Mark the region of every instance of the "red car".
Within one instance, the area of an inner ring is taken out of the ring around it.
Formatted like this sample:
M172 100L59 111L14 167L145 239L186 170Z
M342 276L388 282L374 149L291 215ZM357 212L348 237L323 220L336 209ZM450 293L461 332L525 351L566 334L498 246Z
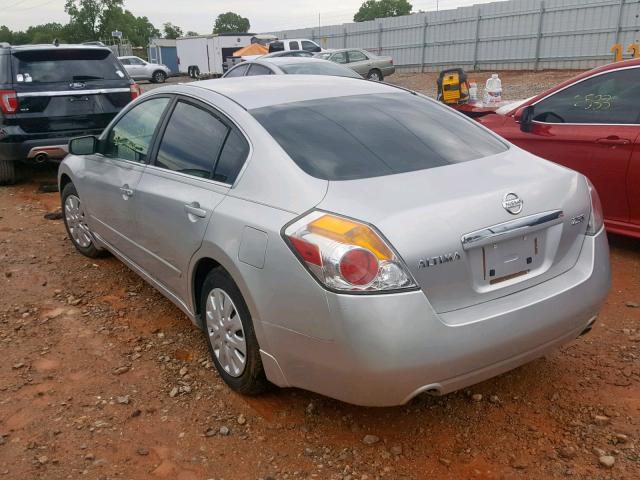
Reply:
M481 123L518 146L541 157L585 174L595 186L602 200L607 230L611 232L640 238L640 58L604 66L582 74L530 99L505 106L493 113L477 118Z

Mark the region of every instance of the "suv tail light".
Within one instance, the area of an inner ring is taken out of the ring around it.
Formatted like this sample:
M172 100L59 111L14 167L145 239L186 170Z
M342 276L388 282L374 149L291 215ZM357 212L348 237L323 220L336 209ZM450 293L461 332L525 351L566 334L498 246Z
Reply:
M384 238L371 226L354 220L320 211L314 211L295 221L284 229L283 236L288 245L316 279L323 285L331 290L348 293L372 293L416 288L416 284L404 263Z
M604 223L604 219L602 205L598 194L592 183L585 177L590 194L591 204L591 211L586 233L588 235L595 235L600 231Z
M131 99L131 100L135 100L137 98L141 95L141 91L140 87L137 83L133 83L130 85Z
M19 103L16 91L12 90L0 90L0 111L5 114L9 114L17 112L19 107Z

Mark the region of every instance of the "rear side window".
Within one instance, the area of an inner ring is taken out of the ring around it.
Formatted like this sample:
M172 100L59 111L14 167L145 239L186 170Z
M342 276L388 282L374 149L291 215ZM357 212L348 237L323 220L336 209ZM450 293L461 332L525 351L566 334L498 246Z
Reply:
M70 82L90 80L113 80L122 79L126 77L116 59L110 51L105 49L71 49L58 48L54 49L33 50L13 53L14 73L16 83L45 83Z
M206 110L181 101L176 106L169 120L159 148L155 164L159 167L178 172L203 178L211 178L215 163L228 132L228 128L222 121Z
M359 95L291 103L254 109L250 112L303 170L312 176L327 180L347 180L381 176L439 167L497 154L507 150L507 146L496 137L485 131L473 121L463 118L448 108L414 95L405 92L399 93Z
M284 43L280 41L276 41L269 44L269 53L282 51L285 50L284 45Z
M228 71L225 77L239 77L244 76L245 73L249 65L247 64L243 64L245 65L240 65Z
M282 65L278 66L287 74L318 75L327 75L348 77L362 79L362 77L354 71L346 67L332 63L328 61L316 60L312 60L310 61L300 62Z
M296 50L300 49L299 44L297 41L290 41L289 44L290 50Z
M349 61L352 62L356 62L363 61L367 60L367 58L362 52L355 50L351 51L349 51Z
M233 128L229 134L215 169L213 179L224 183L233 184L244 164L249 152L249 145L243 136Z
M267 67L262 65L256 64L252 64L249 69L247 76L272 75L270 74L274 73Z
M12 83L11 75L10 62L9 63L10 55L4 55L0 54L0 84L7 84Z

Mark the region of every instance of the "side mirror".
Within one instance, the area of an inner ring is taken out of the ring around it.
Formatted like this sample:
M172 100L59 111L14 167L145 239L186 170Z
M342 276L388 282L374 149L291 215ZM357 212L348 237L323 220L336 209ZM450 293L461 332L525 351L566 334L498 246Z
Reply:
M519 122L521 131L527 133L532 131L534 114L535 110L533 105L529 105L517 111L515 115L515 120Z
M82 136L84 137L73 138L69 143L69 153L76 155L91 155L97 153L98 141L97 137L93 136Z

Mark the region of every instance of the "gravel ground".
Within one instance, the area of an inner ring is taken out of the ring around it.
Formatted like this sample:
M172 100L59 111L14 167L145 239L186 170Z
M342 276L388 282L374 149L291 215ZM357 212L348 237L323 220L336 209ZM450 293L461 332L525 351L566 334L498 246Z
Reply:
M613 286L594 331L549 356L467 390L437 398L422 396L403 407L379 409L360 408L295 389L276 390L257 398L242 397L228 390L211 366L202 335L179 310L113 257L91 260L79 255L68 240L61 220L45 220L44 215L59 209L58 193L40 193L39 185L54 182L55 172L42 170L36 180L0 190L0 343L5 360L0 365L0 479L168 479L175 480L300 479L370 480L379 479L527 479L531 478L640 479L640 302L640 242L612 236Z
M469 80L478 84L480 97L482 96L483 86L492 73L498 73L503 82L503 100L517 100L527 98L543 91L565 80L572 78L580 72L563 70L558 71L550 70L549 71L535 72L502 71L494 72L468 72ZM438 73L431 72L422 74L397 73L385 79L387 82L415 90L435 98L437 91L436 85ZM168 80L168 84L192 82L191 78L186 77L173 77ZM154 84L147 82L141 82L141 87L144 92L162 86L161 84Z

